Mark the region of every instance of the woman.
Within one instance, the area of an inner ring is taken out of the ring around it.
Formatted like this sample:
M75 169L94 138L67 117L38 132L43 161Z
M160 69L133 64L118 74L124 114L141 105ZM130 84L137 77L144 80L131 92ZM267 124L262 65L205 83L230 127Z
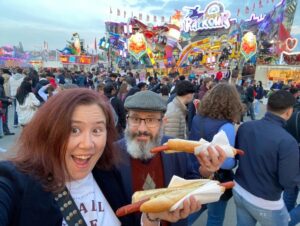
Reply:
M119 220L113 212L121 206L126 204L118 172L114 170L113 164L117 162L118 158L115 153L113 143L115 136L114 121L108 104L97 92L86 89L70 89L60 92L51 98L41 107L32 120L23 130L16 145L17 155L10 162L0 162L0 221L2 226L18 226L41 225L48 226L77 225L88 225L83 222L93 225L113 226L120 225L130 226L131 224L126 217ZM190 199L191 205L186 202L183 210L178 210L171 212L143 214L141 220L144 226L157 226L157 221L153 222L149 221L157 218L175 221L200 208L194 199Z
M209 77L205 78L204 77L202 85L200 86L200 90L198 94L198 99L201 100L202 100L204 96L207 92L209 90L212 88L213 82L211 78Z
M234 146L235 138L235 132L234 123L239 122L242 109L242 104L238 93L235 86L223 83L215 86L210 90L207 93L202 100L198 115L193 118L192 126L189 138L191 140L199 140L202 138L210 142L215 134L222 130L226 133L228 139L231 146ZM227 201L231 198L232 194L230 190L222 194L220 201L207 205L208 213L208 217L207 226L222 226L223 224ZM222 182L231 181L233 178L232 168L234 168L236 163L234 158L227 158L219 170L213 175L212 173L211 177ZM189 224L190 226L199 215L194 215L189 218ZM194 165L198 170L199 166L197 159L193 159L195 164ZM203 171L202 167L200 165L200 171Z
M255 95L254 108L254 112L256 116L258 116L260 112L260 106L262 102L262 100L264 96L264 90L262 85L262 81L258 81L258 83L256 87L255 86L256 97Z
M126 95L127 97L128 90L128 86L127 82L123 81L121 85L120 84L120 88L118 92L118 95L117 95L120 100L124 103L125 99Z
M32 118L36 112L38 107L40 104L40 102L33 93L32 90L32 85L30 81L24 79L17 91L16 96L17 104L17 108L16 108L18 115L18 119L21 126L24 126L29 123Z

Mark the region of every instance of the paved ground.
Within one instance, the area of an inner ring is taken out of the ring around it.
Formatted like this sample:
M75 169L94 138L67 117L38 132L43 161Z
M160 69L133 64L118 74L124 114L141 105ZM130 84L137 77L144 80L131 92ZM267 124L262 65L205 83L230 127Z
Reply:
M12 123L13 116L12 112L12 108L10 108L9 111L9 127L11 131L16 133L15 135L11 136L5 136L1 139L0 140L0 160L3 160L9 158L9 157L14 155L15 153L12 149L12 148L16 141L21 131L21 128L13 128ZM233 199L231 199L228 204L226 211L226 215L225 219L224 226L235 226L236 224L235 206L233 202ZM194 226L205 226L206 224L207 216L206 211L205 213L201 215L197 221L192 225ZM258 119L262 117L265 111L265 106L261 106L261 113L258 117Z

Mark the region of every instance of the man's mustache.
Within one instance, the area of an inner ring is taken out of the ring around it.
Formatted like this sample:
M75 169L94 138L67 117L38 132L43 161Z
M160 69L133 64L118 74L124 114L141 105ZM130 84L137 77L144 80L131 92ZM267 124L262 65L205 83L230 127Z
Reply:
M148 136L152 137L151 133L150 133L146 131L142 132L140 131L138 132L133 134L133 137L147 136Z

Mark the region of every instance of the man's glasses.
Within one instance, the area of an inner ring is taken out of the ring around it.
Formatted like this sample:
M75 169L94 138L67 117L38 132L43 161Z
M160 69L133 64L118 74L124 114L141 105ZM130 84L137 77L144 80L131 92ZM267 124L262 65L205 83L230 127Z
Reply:
M140 118L131 116L127 116L127 119L130 125L133 126L137 127L138 126L141 124L141 121L144 121L145 125L149 128L155 127L158 126L161 120L162 119L152 118Z

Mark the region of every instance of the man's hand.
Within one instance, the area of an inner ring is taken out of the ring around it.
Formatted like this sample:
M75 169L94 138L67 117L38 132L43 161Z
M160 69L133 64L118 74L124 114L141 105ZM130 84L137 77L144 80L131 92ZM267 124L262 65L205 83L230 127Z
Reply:
M204 152L200 152L200 154L196 156L200 164L199 173L200 171L201 176L206 177L207 177L211 176L214 172L218 171L225 160L227 156L224 150L218 146L215 146L215 151L212 147L208 147L207 152L208 150L208 155Z

